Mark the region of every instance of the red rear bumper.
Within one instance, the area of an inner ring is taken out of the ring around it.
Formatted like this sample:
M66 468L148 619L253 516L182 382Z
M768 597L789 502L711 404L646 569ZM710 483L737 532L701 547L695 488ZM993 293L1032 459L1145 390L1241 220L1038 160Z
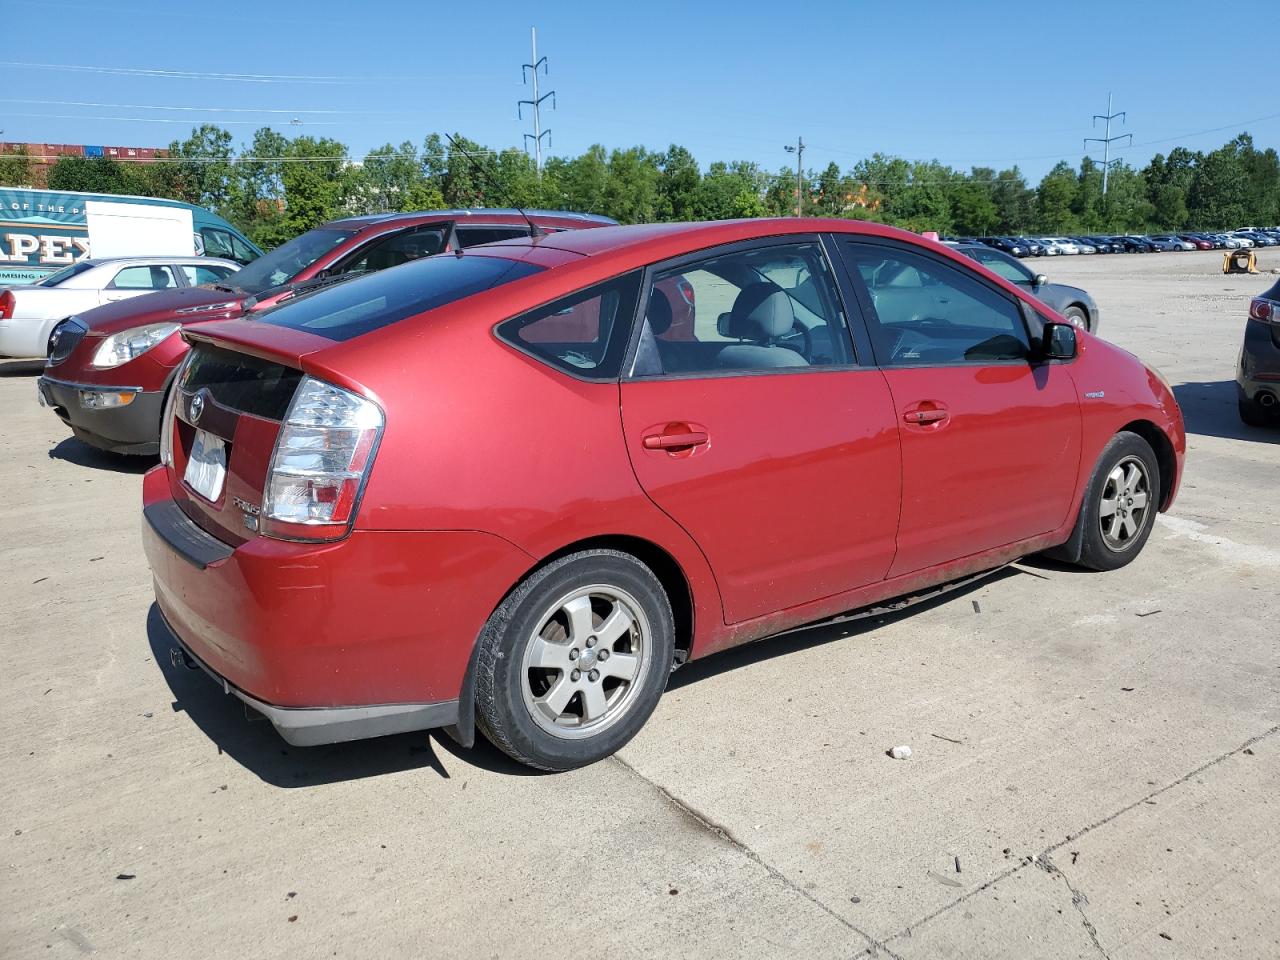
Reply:
M165 467L157 467L144 477L143 543L153 572L158 607L183 645L211 671L258 702L284 708L366 708L377 705L442 703L459 699L474 641L488 616L533 560L500 537L477 532L356 531L337 543L303 544L256 537L234 549L210 538L183 514L168 525L155 522L158 510L176 516Z

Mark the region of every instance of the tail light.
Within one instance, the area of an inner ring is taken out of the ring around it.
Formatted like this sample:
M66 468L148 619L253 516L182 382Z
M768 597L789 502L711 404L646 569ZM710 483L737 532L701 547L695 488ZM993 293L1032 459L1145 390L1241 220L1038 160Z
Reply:
M1251 318L1266 323L1280 323L1280 318L1277 317L1276 306L1272 301L1260 297L1252 300L1250 305L1249 314Z
M694 306L695 298L695 290L688 280L682 277L677 284L677 289L687 305Z
M307 540L330 540L347 534L371 467L384 424L384 413L375 403L352 392L308 376L300 382L277 437L265 487L261 533L282 539Z
M0 320L8 319L13 316L15 309L15 297L11 291L6 290L0 294Z

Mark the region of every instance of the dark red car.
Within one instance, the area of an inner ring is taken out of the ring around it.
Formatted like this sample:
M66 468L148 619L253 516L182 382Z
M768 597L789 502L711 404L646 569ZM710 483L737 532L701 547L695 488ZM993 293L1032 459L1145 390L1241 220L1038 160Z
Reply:
M1100 571L1131 562L1178 490L1185 445L1182 416L1165 380L1130 354L1075 327L1012 284L941 245L889 227L848 221L789 219L603 228L491 245L354 280L246 321L213 322L185 332L193 347L166 415L160 465L144 477L144 538L160 611L176 638L175 661L208 670L224 688L266 715L289 742L309 745L440 726L470 744L476 726L513 758L544 769L566 769L608 756L640 729L678 664L798 625L926 591L1039 551Z
M529 224L517 210L476 209L373 215L334 221L294 238L218 284L168 290L92 309L63 321L51 332L46 370L39 384L39 396L81 440L106 450L126 454L154 455L158 448L161 411L175 372L188 348L176 333L184 324L251 315L301 295L341 281L434 254L531 234ZM614 224L613 220L592 215L534 210L530 214L541 230L549 232Z

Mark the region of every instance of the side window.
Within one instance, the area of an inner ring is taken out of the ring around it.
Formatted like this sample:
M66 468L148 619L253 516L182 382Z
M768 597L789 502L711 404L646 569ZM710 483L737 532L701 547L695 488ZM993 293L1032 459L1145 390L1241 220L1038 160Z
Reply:
M230 258L244 265L246 265L256 259L259 255L247 244L238 236L231 234L232 254Z
M615 379L619 374L623 355L628 345L641 274L633 272L568 296L502 323L496 329L497 335L504 341L550 365L578 377L600 380Z
M438 225L420 229L415 229L393 234L373 241L361 249L341 267L340 273L370 273L396 266L441 252L444 244L444 230Z
M638 377L759 370L816 368L851 363L852 354L847 325L832 273L819 244L806 242L746 249L656 273L646 298L646 314L631 375Z
M466 227L458 226L457 231L458 241L463 248L521 237L526 237L530 234L527 228L519 227Z
M958 364L1026 360L1029 350L1028 332L1017 303L964 270L902 248L854 242L844 245L845 256L865 284L874 312L869 324L881 366Z
M232 258L233 254L232 237L230 233L221 229L205 227L200 232L204 242L204 255L219 257Z
M1028 286L1032 285L1034 278L1033 274L1014 260L1009 259L994 250L990 251L976 251L973 257L995 274L1013 283Z
M229 267L202 265L181 265L180 268L190 285L194 286L204 284L221 282L234 272Z
M176 280L170 268L166 266L135 266L122 269L115 276L111 284L113 289L142 290L159 290L177 286Z

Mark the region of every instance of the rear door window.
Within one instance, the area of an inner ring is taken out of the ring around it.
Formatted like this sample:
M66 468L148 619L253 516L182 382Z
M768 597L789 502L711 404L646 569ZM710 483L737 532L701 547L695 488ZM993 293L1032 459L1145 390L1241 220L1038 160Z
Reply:
M170 267L161 265L137 266L127 267L117 272L110 285L112 289L133 290L161 290L177 286L177 281Z
M443 250L445 241L445 226L436 225L399 232L374 240L361 249L334 272L346 274L358 274L375 272L439 253Z
M527 228L514 226L486 227L474 227L458 226L456 230L460 246L467 247L522 237L526 237L530 234Z
M221 282L234 273L235 271L228 267L208 265L181 265L180 268L190 285L194 286L205 284Z
M395 270L383 270L353 279L337 286L299 297L260 315L258 322L304 331L338 341L345 341L410 317L539 272L544 268L525 262L484 256L426 258Z

